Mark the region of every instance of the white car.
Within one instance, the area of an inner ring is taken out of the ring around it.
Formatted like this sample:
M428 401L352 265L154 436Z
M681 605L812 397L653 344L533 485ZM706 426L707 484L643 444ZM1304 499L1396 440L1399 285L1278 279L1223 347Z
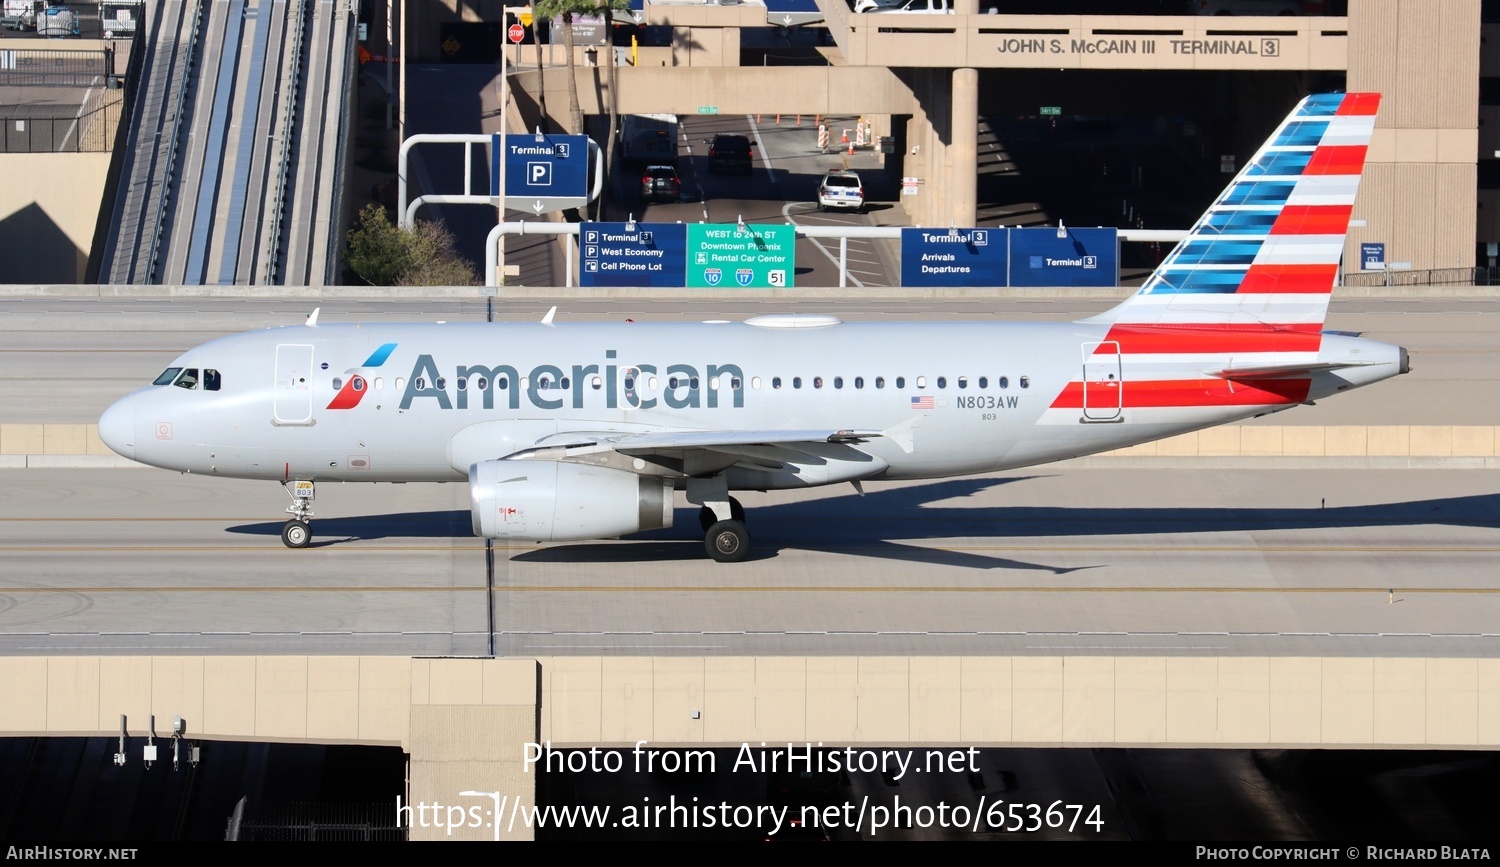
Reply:
M856 10L871 13L904 14L955 14L951 0L905 0L892 5L876 1L873 5L862 9L856 4Z
M847 208L859 211L864 208L865 200L862 182L857 173L843 170L835 170L828 173L820 183L817 194L819 209L824 210L831 208Z

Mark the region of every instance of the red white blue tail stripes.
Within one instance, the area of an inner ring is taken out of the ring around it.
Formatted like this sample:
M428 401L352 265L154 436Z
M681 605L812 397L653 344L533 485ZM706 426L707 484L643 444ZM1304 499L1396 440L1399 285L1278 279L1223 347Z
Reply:
M1137 409L1136 421L1167 421L1159 412L1168 408L1232 409L1293 404L1305 400L1311 380L1290 371L1315 363L1322 342L1321 331L1342 253L1380 97L1373 93L1310 95L1297 106L1139 290L1117 308L1083 322L1109 326L1095 348L1085 348L1085 370L1091 360L1116 358L1124 370L1117 399L1121 410ZM1054 413L1093 406L1082 380L1066 388L1052 404ZM1283 376L1233 376L1234 370L1287 370Z
M1379 93L1310 95L1299 104L1153 274L1135 296L1095 321L1132 325L1241 325L1250 330L1272 330L1293 326L1321 326L1337 271L1379 101Z

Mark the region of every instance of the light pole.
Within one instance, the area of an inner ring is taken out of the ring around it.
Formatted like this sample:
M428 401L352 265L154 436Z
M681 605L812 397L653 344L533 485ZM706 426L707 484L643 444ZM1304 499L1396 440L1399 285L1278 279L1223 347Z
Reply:
M500 68L501 85L499 110L500 116L500 133L499 142L500 152L498 161L499 181L498 185L499 197L497 208L497 225L504 222L506 206L506 166L508 153L507 130L507 110L509 98L508 68L504 46L505 35L502 35L500 50L501 63ZM498 251L497 263L498 273L494 275L496 286L505 286L505 238L503 234L497 239ZM509 22L509 13L502 13L502 34L508 34Z

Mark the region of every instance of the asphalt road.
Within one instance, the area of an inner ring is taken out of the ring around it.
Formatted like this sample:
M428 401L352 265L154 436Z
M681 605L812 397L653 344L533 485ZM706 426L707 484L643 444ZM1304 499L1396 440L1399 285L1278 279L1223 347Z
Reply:
M1139 470L1043 467L995 476L905 484L870 484L863 498L844 486L794 493L744 495L754 552L746 563L719 566L706 559L691 511L681 502L677 527L621 541L493 548L471 535L466 485L320 485L312 550L288 551L277 538L287 497L277 486L140 469L3 471L0 505L0 652L402 653L551 654L943 654L1072 653L1488 656L1497 652L1497 591L1488 578L1500 541L1500 502L1491 473L1453 470ZM313 302L292 300L85 300L1 299L0 422L91 422L115 398L150 380L177 352L222 333L300 322ZM1329 324L1411 346L1413 374L1260 421L1279 424L1497 424L1493 392L1496 300L1336 302ZM800 301L795 309L858 318L1075 318L1107 307L1109 300L1028 301ZM558 319L697 319L746 316L787 307L777 300L596 299L567 301ZM323 301L322 321L483 319L485 300ZM532 299L496 305L497 319L537 319L552 302Z
M1003 654L1490 656L1500 653L1500 596L1489 571L1500 548L1500 500L1489 474L1463 471L1041 470L914 484L869 484L864 498L847 488L744 496L755 550L743 564L714 564L705 557L691 509L679 501L677 527L619 541L487 547L470 533L465 485L320 485L312 549L286 550L277 537L286 496L277 486L145 470L17 470L0 473L5 489L25 494L0 500L0 653L256 653L487 654L515 655L809 655Z

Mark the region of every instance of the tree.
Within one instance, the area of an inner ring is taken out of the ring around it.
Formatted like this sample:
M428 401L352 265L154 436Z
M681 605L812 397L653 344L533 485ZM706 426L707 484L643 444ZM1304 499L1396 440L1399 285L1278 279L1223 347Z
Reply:
M538 92L537 96L540 112L540 121L545 127L549 122L545 92L545 68L543 60L541 33L541 27L544 19L538 15L535 9L535 2L533 2L532 17L532 31L538 74ZM503 105L500 110L506 110Z
M590 14L595 7L593 0L536 0L533 16L555 22L561 20L563 28L565 47L565 58L568 72L570 116L568 132L572 134L579 134L583 132L582 114L576 82L572 23L575 16Z
M357 275L371 285L394 286L478 285L475 267L456 252L454 238L441 224L419 220L413 229L407 230L392 225L383 206L372 204L360 211L357 226L348 233L347 264Z
M609 95L607 110L609 121L608 132L605 144L605 177L609 178L612 167L613 148L618 119L618 107L613 36L614 13L629 11L629 0L536 0L534 15L563 22L569 83L570 115L570 133L577 134L584 132L575 68L572 23L577 16L590 15L603 17L606 40L604 56L600 59L605 67L606 85ZM603 195L597 204L596 217L602 219L605 199Z

